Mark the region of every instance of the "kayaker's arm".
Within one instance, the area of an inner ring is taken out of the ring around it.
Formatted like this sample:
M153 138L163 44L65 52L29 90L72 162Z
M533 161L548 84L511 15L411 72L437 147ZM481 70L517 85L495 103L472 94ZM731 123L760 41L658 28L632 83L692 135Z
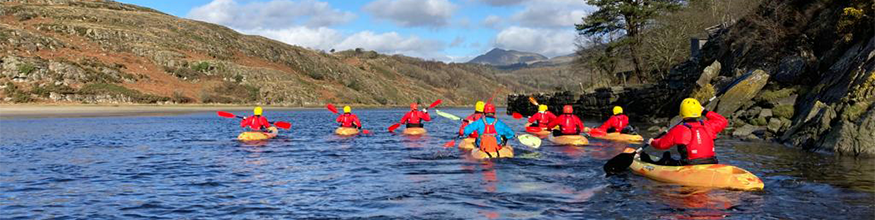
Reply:
M482 120L478 120L467 125L464 129L462 136L468 136L471 134L475 131L480 131L484 126Z
M711 135L717 136L715 135L719 133L724 129L725 129L728 124L728 120L726 118L719 114L715 112L704 110L703 114L707 119L704 123L706 124L704 125L708 127L715 133Z
M682 126L683 125L678 125L669 130L666 135L661 138L653 139L649 145L657 149L664 150L668 149L678 144L683 144L682 140L685 133L690 133L685 131L686 127Z

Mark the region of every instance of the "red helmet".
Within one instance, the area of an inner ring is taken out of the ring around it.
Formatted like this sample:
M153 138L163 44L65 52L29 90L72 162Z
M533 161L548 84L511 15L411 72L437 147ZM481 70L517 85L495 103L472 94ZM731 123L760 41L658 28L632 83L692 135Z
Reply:
M566 114L572 114L573 112L573 107L570 105L565 105L563 108L563 113Z
M415 103L411 103L410 106L411 110L417 110L417 104Z
M484 113L496 113L496 107L491 103L489 103L484 106Z

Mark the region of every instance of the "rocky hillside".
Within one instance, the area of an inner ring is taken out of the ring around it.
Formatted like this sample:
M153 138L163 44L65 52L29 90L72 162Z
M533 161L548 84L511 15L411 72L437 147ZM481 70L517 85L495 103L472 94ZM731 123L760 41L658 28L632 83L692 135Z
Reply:
M135 103L257 103L296 106L312 106L327 103L350 103L372 105L401 105L418 100L425 102L441 98L448 104L468 104L490 96L497 91L501 94L528 90L527 86L495 78L493 69L476 65L448 64L401 56L389 56L363 50L344 51L331 54L306 49L257 36L243 35L223 26L179 18L146 8L108 1L40 0L2 0L0 5L0 99L4 102Z
M612 105L622 105L640 119L676 116L679 101L686 97L695 97L704 102L735 81L740 82L708 106L730 119L731 125L725 133L742 139L766 139L809 150L819 150L849 155L875 155L875 58L875 3L870 0L837 0L819 1L791 0L765 2L756 12L711 36L699 55L674 67L667 80L655 84L631 88L605 88L583 94L578 97L568 94L540 97L544 99L571 102L586 115L606 115ZM524 99L527 95L508 97L512 110L527 111L531 108Z
M542 55L536 53L515 51L516 50L506 50L498 48L494 48L494 49L482 55L476 57L467 63L477 64L481 64L499 67L506 66L516 65L521 64L530 64L541 61L546 61L550 59Z

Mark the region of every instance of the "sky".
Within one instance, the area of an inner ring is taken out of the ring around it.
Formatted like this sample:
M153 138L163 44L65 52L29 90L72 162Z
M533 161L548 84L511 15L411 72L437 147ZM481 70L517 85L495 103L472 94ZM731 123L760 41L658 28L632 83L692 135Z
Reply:
M574 43L577 36L573 26L596 8L585 4L586 0L343 0L188 0L184 1L126 0L116 1L148 7L179 17L203 21L226 26L245 34L259 35L290 44L318 50L343 50L361 48L387 54L398 54L446 62L465 62L494 48L498 48L540 53L549 57L571 54L575 48Z

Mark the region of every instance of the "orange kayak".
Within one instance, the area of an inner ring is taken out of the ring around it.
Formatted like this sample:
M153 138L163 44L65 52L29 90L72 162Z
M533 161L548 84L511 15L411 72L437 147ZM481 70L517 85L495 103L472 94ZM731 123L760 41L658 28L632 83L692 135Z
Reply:
M406 128L403 132L403 134L408 135L423 135L428 132L423 128Z
M252 131L242 132L242 133L238 135L238 140L243 141L257 141L270 139L276 137L278 133L278 131L276 127L268 127L268 132L256 131Z
M497 153L490 153L493 157L506 158L510 158L514 157L513 149L510 145L506 145ZM473 149L471 152L471 156L476 159L481 160L486 159L490 159L490 156L484 152L479 150L480 149Z
M346 127L340 127L335 130L335 134L343 136L350 136L359 134L359 129Z
M755 175L743 169L734 166L722 164L695 165L681 166L663 166L647 163L640 160L637 154L630 168L635 173L657 181L688 186L720 188L751 191L754 190L762 190L765 184Z
M581 135L563 135L561 136L556 137L554 136L550 136L549 139L552 142L558 145L571 145L575 146L588 145L588 139L587 139Z
M466 150L472 150L475 148L475 144L476 138L466 138L462 140L461 140L458 145L459 149Z
M636 135L617 133L606 133L608 134L602 136L598 136L592 135L593 138L611 141L617 142L634 143L642 143L644 140L642 136L640 135Z

